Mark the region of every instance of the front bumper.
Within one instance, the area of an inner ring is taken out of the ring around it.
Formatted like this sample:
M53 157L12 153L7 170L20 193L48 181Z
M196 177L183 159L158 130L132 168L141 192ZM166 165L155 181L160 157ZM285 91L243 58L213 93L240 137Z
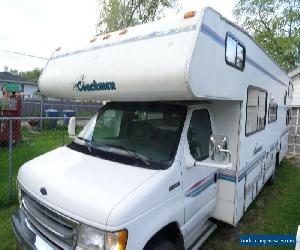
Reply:
M53 250L57 249L57 248L47 241L47 239L38 232L30 223L24 213L22 208L18 208L16 212L13 214L12 219L12 227L18 242L18 244L21 250L36 250L40 249L47 250Z

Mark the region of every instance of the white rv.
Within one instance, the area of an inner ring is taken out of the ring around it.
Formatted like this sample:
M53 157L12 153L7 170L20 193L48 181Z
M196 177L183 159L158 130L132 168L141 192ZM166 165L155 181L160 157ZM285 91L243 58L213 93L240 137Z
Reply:
M20 245L35 249L97 249L102 250L197 249L216 227L212 220L219 220L235 226L239 221L266 182L273 182L276 168L287 152L288 130L288 105L292 99L292 86L287 75L246 32L232 23L210 8L206 8L201 12L189 12L182 16L167 20L163 20L96 37L77 50L57 49L49 61L40 79L39 88L44 95L62 98L108 101L76 137L75 132L75 118L70 119L69 132L74 138L72 143L49 152L28 162L21 167L18 176L18 183L20 206L12 218L13 227Z

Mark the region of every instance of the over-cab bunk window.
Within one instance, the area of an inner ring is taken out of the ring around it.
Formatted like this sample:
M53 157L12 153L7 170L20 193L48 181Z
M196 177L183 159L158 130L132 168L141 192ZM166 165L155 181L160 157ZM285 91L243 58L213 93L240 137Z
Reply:
M245 47L236 39L229 33L227 33L226 38L226 44L225 59L227 64L239 70L243 71L245 66L245 62L246 52Z
M269 106L269 111L268 122L271 123L276 121L277 119L277 115L278 105L273 103L270 103Z
M267 92L263 90L253 87L249 87L251 88L248 88L247 100L246 115L246 136L248 136L264 129L266 124L267 99Z

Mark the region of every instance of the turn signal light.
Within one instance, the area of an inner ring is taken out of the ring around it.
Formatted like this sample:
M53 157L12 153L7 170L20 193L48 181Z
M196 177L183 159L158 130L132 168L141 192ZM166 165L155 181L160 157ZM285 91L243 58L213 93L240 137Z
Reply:
M190 12L186 12L184 15L184 19L191 18L195 16L196 15L196 11L188 11Z

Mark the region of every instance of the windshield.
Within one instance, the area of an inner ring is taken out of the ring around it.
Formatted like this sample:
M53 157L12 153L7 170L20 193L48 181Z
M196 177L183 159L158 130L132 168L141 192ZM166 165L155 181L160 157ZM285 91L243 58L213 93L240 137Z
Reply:
M180 137L186 113L186 107L177 105L157 103L109 103L100 110L98 114L94 116L79 134L73 142L88 146L90 150L99 150L99 155L101 158L101 151L107 153L115 155L114 160L122 162L122 157L115 157L121 156L133 159L138 165L149 166L154 164L170 165L174 158Z

